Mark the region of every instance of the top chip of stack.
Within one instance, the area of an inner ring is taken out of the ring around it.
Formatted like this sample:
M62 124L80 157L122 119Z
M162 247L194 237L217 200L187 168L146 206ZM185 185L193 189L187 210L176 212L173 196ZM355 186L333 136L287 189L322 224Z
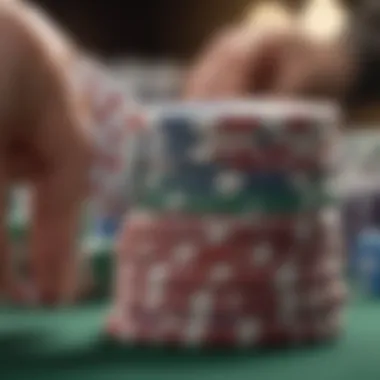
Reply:
M139 197L141 206L150 209L195 212L216 212L239 213L243 211L286 212L313 207L334 199L329 176L334 168L334 150L337 142L339 113L336 108L328 104L318 104L283 102L245 101L239 102L213 103L206 105L195 103L157 107L149 114L151 129L147 136L148 146L144 170L139 169Z

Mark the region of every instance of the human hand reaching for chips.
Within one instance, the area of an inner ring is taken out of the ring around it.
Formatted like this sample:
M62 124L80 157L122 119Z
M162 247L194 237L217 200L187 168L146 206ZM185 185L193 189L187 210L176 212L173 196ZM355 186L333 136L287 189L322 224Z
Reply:
M348 44L343 40L320 41L295 28L288 27L279 29L273 28L252 28L242 25L220 33L207 46L190 72L184 87L184 98L192 99L232 98L252 95L301 96L308 96L339 97L343 95L353 80L354 72L354 61L350 53Z

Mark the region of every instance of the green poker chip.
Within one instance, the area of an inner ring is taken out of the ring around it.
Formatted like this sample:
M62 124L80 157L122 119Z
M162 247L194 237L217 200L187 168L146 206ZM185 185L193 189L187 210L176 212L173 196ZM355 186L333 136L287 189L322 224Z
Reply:
M315 190L302 196L289 194L275 197L265 194L249 195L229 198L217 197L203 197L189 196L180 192L151 193L141 198L137 205L137 208L149 211L162 212L168 212L172 211L193 214L207 213L220 214L239 214L253 212L267 213L271 214L282 213L292 213L316 210L323 207L336 205L340 202L337 197L328 192Z

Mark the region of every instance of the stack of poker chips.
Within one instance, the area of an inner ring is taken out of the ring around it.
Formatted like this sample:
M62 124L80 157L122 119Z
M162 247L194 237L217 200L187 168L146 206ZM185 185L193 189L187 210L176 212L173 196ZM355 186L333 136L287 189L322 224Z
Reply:
M107 327L109 333L118 340L135 342L201 346L205 345L250 346L320 341L338 336L342 329L346 289L342 279L343 257L338 203L331 186L330 176L334 169L334 152L338 138L338 112L330 105L267 101L246 101L241 103L172 105L153 110L147 119L147 147L136 177L138 193L119 239L117 247L117 264L114 303Z
M343 209L342 217L343 221L345 239L348 250L349 257L348 268L350 274L356 278L362 278L360 261L362 260L361 249L361 243L362 235L366 236L368 229L372 235L373 229L380 229L380 173L378 165L380 154L380 144L379 133L375 131L361 127L359 131L349 133L344 140L343 151L339 176L339 193L341 194Z
M361 293L371 297L376 297L377 299L380 295L380 229L376 228L368 228L361 231L358 235L356 265L356 276L358 289Z
M342 205L342 221L345 240L348 251L348 266L349 274L356 279L360 273L360 261L362 260L361 249L361 242L362 236L366 236L368 231L372 232L376 229L380 229L380 194L379 190L369 190L364 192L352 194L343 200Z

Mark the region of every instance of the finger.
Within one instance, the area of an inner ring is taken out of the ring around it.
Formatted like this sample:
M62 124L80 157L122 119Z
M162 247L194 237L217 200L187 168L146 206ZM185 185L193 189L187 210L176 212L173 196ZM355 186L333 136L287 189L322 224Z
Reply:
M202 52L190 71L186 80L184 91L184 98L201 98L210 96L213 92L214 83L216 82L220 72L220 68L224 66L225 53L228 49L229 41L233 32L232 30L228 30L222 32L215 36Z
M314 67L307 62L296 62L291 59L287 62L283 62L283 66L281 67L281 71L275 83L273 88L273 92L279 95L290 96L305 94L312 92L312 90L314 83Z
M189 74L185 88L184 95L187 98L199 98L222 97L242 92L249 87L246 80L250 70L249 69L250 50L253 44L252 40L255 35L247 33L246 29L239 29L232 29L221 34L205 51L193 70Z
M345 58L343 57L344 53L338 54L331 49L340 50L339 45L335 48L329 44L320 44L312 40L304 40L303 43L308 45L302 46L298 52L288 54L288 56L284 58L281 73L278 79L276 90L277 92L287 96L304 95L316 97L322 97L337 96L344 90L349 70Z

